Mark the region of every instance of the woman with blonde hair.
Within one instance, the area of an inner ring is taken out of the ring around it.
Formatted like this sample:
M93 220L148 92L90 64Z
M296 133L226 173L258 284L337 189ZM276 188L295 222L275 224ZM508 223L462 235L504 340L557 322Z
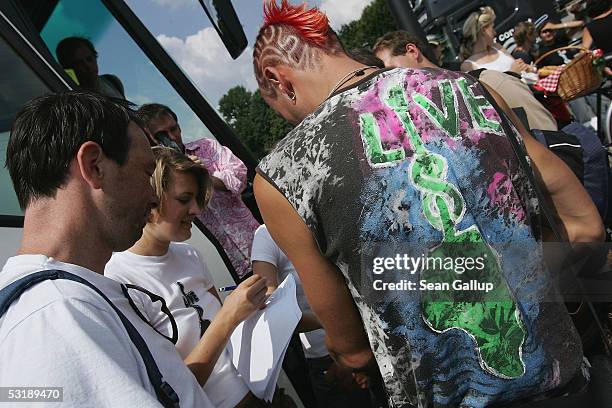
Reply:
M184 242L190 238L193 219L206 207L212 193L212 178L204 167L178 151L165 147L154 147L152 151L156 160L156 167L151 177L151 184L159 201L159 206L151 211L142 236L128 251L113 254L105 269L105 275L124 284L124 291L141 317L161 335L171 341L214 405L219 408L248 408L263 406L263 402L256 399L234 367L226 345L233 330L256 310L263 306L266 296L266 282L256 274L242 282L221 305L212 277L202 256L194 247Z
M463 62L460 69L465 72L482 68L500 71L502 72L511 71L518 73L531 70L529 66L525 62L520 59L516 60L502 47L495 43L496 32L494 26L496 16L492 8L488 6L481 8L477 11L470 14L466 20L463 27L463 37L460 52Z

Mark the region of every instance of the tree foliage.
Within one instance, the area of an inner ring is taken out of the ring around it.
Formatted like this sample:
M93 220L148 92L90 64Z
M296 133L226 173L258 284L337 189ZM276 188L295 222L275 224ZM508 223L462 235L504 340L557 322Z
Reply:
M269 150L294 127L273 111L265 102L258 91L253 93L241 86L237 86L230 89L219 101L219 110L232 129L257 160L266 155Z
M279 141L294 127L278 115L266 104L258 91L253 93L242 86L237 86L230 89L219 101L219 110L232 129L257 160L261 159ZM371 4L365 7L360 19L342 26L338 33L341 40L348 50L359 47L371 48L377 38L389 31L396 30L396 25L388 8L386 0L374 0Z
M376 40L387 32L397 30L397 26L391 14L386 0L375 0L364 8L360 19L351 22L342 26L338 33L341 40L348 50L355 48L371 48L374 44Z

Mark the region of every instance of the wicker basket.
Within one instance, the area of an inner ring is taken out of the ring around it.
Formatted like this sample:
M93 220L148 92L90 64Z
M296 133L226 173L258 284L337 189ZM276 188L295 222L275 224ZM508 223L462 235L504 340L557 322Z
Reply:
M581 97L590 93L597 89L601 84L602 80L601 74L593 64L594 57L592 52L584 48L575 46L568 46L555 49L548 52L538 58L535 63L537 65L541 60L558 51L569 49L577 49L583 51L577 54L571 62L564 66L560 75L558 84L557 93L564 101L569 101Z

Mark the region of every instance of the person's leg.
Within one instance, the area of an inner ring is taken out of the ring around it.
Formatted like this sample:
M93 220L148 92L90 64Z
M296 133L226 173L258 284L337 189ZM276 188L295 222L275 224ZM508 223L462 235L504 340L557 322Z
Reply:
M333 385L328 382L325 378L325 374L333 361L329 356L311 359L307 358L308 373L312 386L313 391L316 399L318 408L325 408L329 407L334 397Z
M584 125L588 125L593 117L595 117L595 112L589 105L584 97L569 101L568 103L576 121Z

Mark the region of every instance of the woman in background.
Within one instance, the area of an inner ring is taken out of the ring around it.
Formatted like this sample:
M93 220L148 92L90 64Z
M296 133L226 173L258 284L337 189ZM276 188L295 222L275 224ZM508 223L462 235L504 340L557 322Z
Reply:
M516 47L512 53L512 57L518 60L519 59L523 60L526 64L530 64L534 61L532 51L533 46L537 38L535 23L527 21L520 22L514 27L513 37L515 41Z
M495 70L503 72L510 71L518 73L532 69L522 60L516 60L502 47L495 42L496 32L494 26L496 16L492 8L488 6L481 8L477 11L470 14L466 20L463 27L463 36L460 53L464 61L461 65L461 70L465 72L482 68Z

